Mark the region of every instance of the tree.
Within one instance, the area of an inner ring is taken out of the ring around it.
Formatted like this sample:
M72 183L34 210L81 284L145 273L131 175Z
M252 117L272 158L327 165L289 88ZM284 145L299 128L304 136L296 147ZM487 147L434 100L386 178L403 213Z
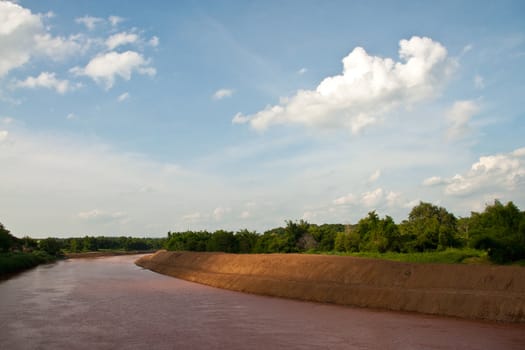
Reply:
M498 263L502 263L525 259L525 213L519 211L519 210L511 201L504 205L496 199L492 205L487 205L483 213L479 213L473 212L469 220L469 233L471 237L471 245L479 249L487 249L490 259Z
M55 238L47 238L39 241L39 249L53 256L62 256L61 247L62 249L61 244L59 240Z
M387 216L383 219L379 218L376 212L373 211L368 213L367 217L360 220L357 225L356 232L358 234L360 241L359 246L359 250L384 252L389 251L400 251L400 239L398 227L390 216Z
M239 252L240 253L251 253L255 252L255 248L259 237L259 235L255 232L248 231L247 229L244 229L236 233L236 237L238 242Z
M230 231L219 230L212 234L210 238L207 242L206 249L208 251L217 251L231 253L237 253L239 250L239 244L236 236Z
M10 231L5 228L1 222L0 225L0 252L6 252L10 250L14 245L16 242L16 238L10 234Z
M405 249L408 250L425 251L438 249L442 249L458 245L457 236L457 220L454 215L450 213L444 208L436 206L430 203L421 202L413 208L409 214L408 220L403 221L400 226L401 234L404 235Z

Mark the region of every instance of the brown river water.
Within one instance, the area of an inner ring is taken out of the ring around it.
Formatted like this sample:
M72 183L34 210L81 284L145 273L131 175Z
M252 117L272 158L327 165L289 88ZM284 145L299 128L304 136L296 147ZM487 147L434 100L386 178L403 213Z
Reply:
M405 313L387 312L289 300L245 294L205 286L157 274L133 265L138 256L119 256L91 259L73 259L39 267L0 282L0 349L258 349L525 349L525 325L480 322Z

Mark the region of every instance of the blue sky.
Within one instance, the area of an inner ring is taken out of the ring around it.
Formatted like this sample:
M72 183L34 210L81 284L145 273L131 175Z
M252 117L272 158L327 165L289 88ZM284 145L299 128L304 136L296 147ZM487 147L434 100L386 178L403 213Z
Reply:
M47 236L116 235L162 236L169 230L204 229L248 229L260 231L283 224L286 219L305 219L313 223L353 223L373 210L401 221L420 200L444 206L458 216L466 216L496 199L513 202L525 209L525 117L522 105L525 82L525 4L521 1L364 2L342 1L157 1L124 3L120 1L0 1L0 214L0 221L16 235Z

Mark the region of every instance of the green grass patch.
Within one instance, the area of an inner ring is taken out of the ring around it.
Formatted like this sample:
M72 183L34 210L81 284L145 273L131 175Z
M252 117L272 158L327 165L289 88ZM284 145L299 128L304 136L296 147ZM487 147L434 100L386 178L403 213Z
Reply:
M30 253L15 252L5 253L0 253L0 275L2 275L16 272L31 268L40 264L45 263L51 262L55 260L55 258L42 251L37 251Z
M442 251L405 253L387 252L386 253L372 252L342 253L344 252L316 252L319 254L326 254L335 255L350 256L397 261L403 262L420 263L435 263L458 264L491 264L485 251L473 249L462 249L450 248Z

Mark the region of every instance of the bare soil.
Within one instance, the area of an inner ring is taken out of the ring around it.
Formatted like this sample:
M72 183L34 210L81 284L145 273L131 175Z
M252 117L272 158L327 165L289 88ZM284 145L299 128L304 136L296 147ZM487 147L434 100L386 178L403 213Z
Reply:
M439 264L418 264L342 256L332 256L297 254L238 254L159 251L155 254L142 257L136 261L136 265L167 275L216 287L257 294L344 305L458 317L462 318L525 323L525 268L514 266L461 265Z

